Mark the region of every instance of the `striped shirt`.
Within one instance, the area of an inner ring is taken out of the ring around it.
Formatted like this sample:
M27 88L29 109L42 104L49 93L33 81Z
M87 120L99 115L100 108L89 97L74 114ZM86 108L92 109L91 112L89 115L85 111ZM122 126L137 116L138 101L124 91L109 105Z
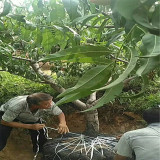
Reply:
M58 115L62 113L62 111L58 106L57 107L53 101L52 104L50 108L48 109L38 109L37 112L33 113L31 112L27 103L26 99L28 95L24 95L26 96L19 96L11 99L7 102L1 106L0 107L0 111L4 112L2 118L4 121L11 122L15 119L19 120L20 121L25 123L28 122L36 122L46 113L54 115Z

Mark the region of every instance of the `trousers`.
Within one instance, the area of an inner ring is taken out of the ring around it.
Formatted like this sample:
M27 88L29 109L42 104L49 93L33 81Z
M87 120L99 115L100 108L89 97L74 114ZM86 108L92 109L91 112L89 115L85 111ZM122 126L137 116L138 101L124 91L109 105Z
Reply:
M31 137L33 148L33 152L42 152L44 143L47 141L48 135L47 130L48 129L44 128L40 130L33 130L29 129L29 132ZM6 146L7 142L8 139L12 130L12 127L6 126L0 123L0 151ZM2 112L0 112L0 122L2 118L2 117L4 113ZM42 121L40 120L35 123L42 123ZM35 124L33 123L27 123L30 124ZM18 120L13 120L16 121Z

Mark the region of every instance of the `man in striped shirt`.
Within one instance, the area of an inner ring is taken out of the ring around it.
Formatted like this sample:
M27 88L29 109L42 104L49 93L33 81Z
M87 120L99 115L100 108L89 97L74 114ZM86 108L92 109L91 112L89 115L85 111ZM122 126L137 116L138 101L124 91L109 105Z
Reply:
M58 133L62 134L65 133L69 132L68 126L66 124L65 116L61 109L57 106L55 104L52 100L53 97L51 95L44 93L34 93L34 94L22 96L19 96L11 99L0 107L0 121L1 119L0 128L0 151L4 148L7 142L7 140L13 127L16 128L22 128L29 129L30 134L31 136L33 147L33 152L37 152L37 150L42 151L42 147L43 145L47 140L47 134L44 122L41 117L44 115L44 112L47 112L48 114L57 115L59 120ZM37 140L37 136L39 137Z

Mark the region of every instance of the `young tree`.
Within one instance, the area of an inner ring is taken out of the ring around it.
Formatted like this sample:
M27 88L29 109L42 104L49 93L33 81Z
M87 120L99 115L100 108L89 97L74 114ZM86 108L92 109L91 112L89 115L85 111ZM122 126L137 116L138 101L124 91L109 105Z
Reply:
M54 89L61 94L57 97L61 98L57 103L58 106L64 103L72 102L82 110L89 112L85 112L87 122L86 133L98 133L99 129L98 114L97 109L121 94L124 85L133 79L141 77L146 83L147 74L156 68L160 65L160 41L159 32L160 34L159 10L160 4L158 0L116 0L106 1L70 0L54 0L50 1L40 0L32 0L25 1L23 6L17 6L10 0L1 1L0 28L1 39L0 44L0 66L11 73L23 76L33 80L42 81L50 85ZM90 70L86 71L84 75L79 80L76 85L66 90L61 86L50 76L43 73L38 62L54 62L59 61L63 63L76 62L93 64ZM97 100L96 93L101 90L105 90L104 95ZM89 98L85 103L77 99L80 99L89 96Z

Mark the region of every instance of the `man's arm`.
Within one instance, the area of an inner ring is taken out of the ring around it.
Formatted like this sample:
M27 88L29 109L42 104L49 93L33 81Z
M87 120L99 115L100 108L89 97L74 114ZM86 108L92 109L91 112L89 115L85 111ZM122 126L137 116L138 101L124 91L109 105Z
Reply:
M116 154L116 157L115 155L114 160L128 160L129 157L127 157Z
M39 130L43 128L44 127L46 126L43 124L25 124L18 122L7 122L3 120L1 120L1 124L7 126L17 128L22 128L35 130Z
M58 115L59 121L58 133L62 134L65 133L65 135L68 131L69 132L68 126L66 124L65 116L63 112Z

